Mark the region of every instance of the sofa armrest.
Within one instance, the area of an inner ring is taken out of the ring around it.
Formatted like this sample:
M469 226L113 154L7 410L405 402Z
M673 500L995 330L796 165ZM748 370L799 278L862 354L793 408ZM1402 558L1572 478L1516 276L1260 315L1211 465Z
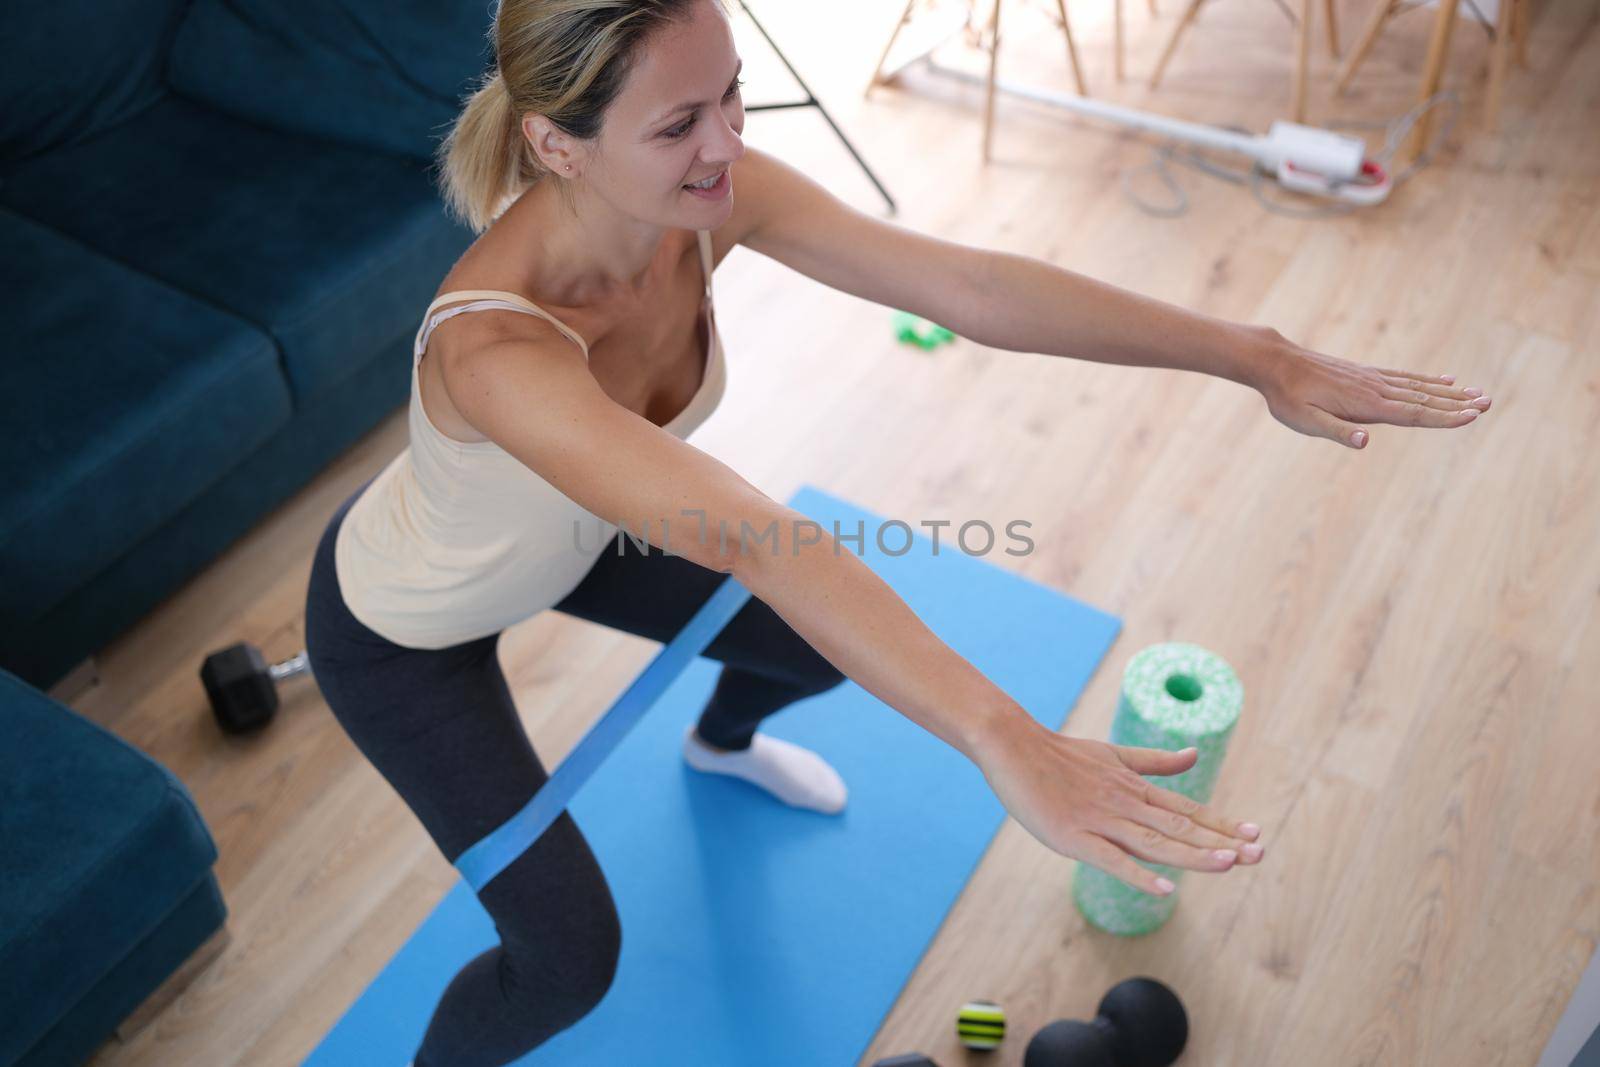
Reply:
M218 849L186 788L161 764L108 731L0 669L0 827L0 1004L0 1063L25 1062L46 1042L54 1053L108 1036L126 1013L151 994L223 921L226 915L212 870Z

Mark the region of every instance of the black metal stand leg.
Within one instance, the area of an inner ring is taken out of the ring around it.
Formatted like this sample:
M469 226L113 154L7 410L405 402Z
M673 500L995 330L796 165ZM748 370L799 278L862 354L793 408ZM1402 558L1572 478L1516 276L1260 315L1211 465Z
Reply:
M822 104L816 97L743 0L739 0L740 6L777 56L806 94L806 99L800 101L747 105L746 111L759 111L803 107L815 107L846 148L887 203L890 216L897 213L896 202Z

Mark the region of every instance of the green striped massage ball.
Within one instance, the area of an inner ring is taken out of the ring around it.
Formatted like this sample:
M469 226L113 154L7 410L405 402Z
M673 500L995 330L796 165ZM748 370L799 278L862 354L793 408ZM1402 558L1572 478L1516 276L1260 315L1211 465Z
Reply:
M991 1050L997 1047L1004 1038L1006 1025L1004 1010L999 1004L984 999L965 1002L958 1015L957 1028L958 1038L965 1047L977 1050Z

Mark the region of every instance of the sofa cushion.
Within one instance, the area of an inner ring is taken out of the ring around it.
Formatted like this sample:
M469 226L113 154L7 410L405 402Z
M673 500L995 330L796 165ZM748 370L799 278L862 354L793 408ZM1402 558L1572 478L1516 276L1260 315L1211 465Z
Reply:
M0 208L0 308L7 326L8 356L0 367L0 594L0 632L20 637L19 630L209 488L290 419L290 403L272 339L243 321L173 290L30 220Z
M165 767L82 716L0 670L0 838L6 853L0 867L0 1020L0 1063L14 1063L43 1033L167 917L206 879L217 856L215 844L187 789Z
M357 371L375 352L416 329L447 265L471 243L471 231L447 220L424 162L256 127L174 96L91 142L28 161L0 189L0 203L67 233L121 262L249 321L277 339L286 373L296 403Z
M120 0L114 4L92 0L18 0L4 5L5 61L0 66L0 160L14 160L94 135L149 105L164 94L164 67L185 4L183 0Z
M286 131L311 133L384 151L428 159L447 131L479 78L492 64L492 0L196 0L180 27L171 55L168 78L173 90L226 112Z

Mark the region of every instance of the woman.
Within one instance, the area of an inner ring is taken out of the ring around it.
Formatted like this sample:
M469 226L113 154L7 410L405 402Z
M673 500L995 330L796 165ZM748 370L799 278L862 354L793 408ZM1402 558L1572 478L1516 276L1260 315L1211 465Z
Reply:
M816 753L756 732L765 716L850 678L975 761L1011 815L1048 846L1155 894L1171 890L1133 858L1216 872L1260 861L1259 829L1145 781L1192 767L1194 756L1067 738L1043 727L930 631L866 565L827 536L809 545L804 520L683 440L721 400L725 367L710 307L712 266L741 243L847 292L929 316L989 346L1072 355L1215 372L1260 389L1272 414L1296 430L1363 447L1352 421L1463 426L1474 394L1439 378L1357 365L1298 348L1273 331L1210 319L1029 260L932 239L850 210L791 167L743 145L738 56L719 0L502 0L494 27L498 70L470 99L440 151L447 202L480 236L446 276L416 335L408 449L336 511L317 550L307 602L307 644L315 674L335 716L452 860L522 807L548 778L521 725L494 650L501 629L546 607L666 642L730 573L755 595L706 651L725 666L683 753L696 769L739 776L787 803L833 814L845 805L845 783ZM421 1067L502 1064L518 1058L583 1017L609 989L620 947L620 926L605 878L569 813L480 892L502 940L457 973L438 1005L414 1062ZM751 546L744 530L777 534Z

